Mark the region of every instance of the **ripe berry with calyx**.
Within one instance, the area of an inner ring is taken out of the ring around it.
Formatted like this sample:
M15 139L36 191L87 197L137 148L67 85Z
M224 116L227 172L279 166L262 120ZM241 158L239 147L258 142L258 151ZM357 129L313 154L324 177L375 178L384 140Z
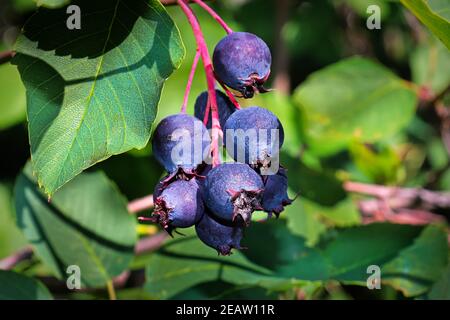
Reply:
M240 242L243 236L243 230L241 227L222 224L215 220L212 214L206 211L202 218L195 228L199 239L207 245L217 250L219 255L230 255L233 248L238 249L242 249Z
M208 208L218 217L228 222L233 222L238 225L249 225L253 211L258 210L262 210L260 203L261 194L264 188L262 179L258 174L247 165L239 163L224 163L214 168L208 173L205 183L205 202Z
M195 171L199 164L208 159L211 142L206 128L201 121L193 116L185 114L177 114L171 115L163 119L157 126L153 135L152 146L154 156L167 171L172 175L179 174L183 176L195 175Z
M141 220L151 220L158 223L170 234L173 229L178 228L184 228L191 227L200 220L204 212L204 207L200 192L199 186L195 179L189 180L177 180L162 189L160 183L156 186L154 194L154 210L151 218Z
M224 127L224 143L228 152L236 161L243 162L258 167L269 167L273 157L277 156L284 140L284 130L278 118L270 111L261 107L253 106L236 111L229 117Z
M220 41L215 48L213 56L213 64L216 77L225 85L242 93L243 97L248 98L253 97L255 92L268 92L263 86L270 74L271 62L271 53L266 43L261 39L253 34L245 32L232 32Z

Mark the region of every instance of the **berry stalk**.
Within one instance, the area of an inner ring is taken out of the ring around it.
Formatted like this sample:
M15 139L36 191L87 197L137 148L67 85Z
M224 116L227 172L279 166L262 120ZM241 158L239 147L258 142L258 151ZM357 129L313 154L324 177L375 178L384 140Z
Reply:
M200 6L212 16L224 29L227 33L228 34L232 33L233 31L226 23L214 10L201 0L192 0L192 2L194 2Z
M211 134L212 138L211 148L212 156L212 165L216 166L220 164L219 153L219 146L218 146L220 126L215 87L215 78L213 70L212 63L200 25L196 16L185 0L178 0L178 4L186 16L193 30L199 52L203 61L206 76L208 91L212 114L212 130Z
M181 113L186 113L186 111L188 100L192 85L193 80L200 57L200 52L198 49L194 58L193 63L188 80L188 81L185 92L183 102L181 109Z
M227 95L230 100L234 105L236 108L236 109L240 110L241 109L240 105L231 91L220 81L218 81L221 86Z

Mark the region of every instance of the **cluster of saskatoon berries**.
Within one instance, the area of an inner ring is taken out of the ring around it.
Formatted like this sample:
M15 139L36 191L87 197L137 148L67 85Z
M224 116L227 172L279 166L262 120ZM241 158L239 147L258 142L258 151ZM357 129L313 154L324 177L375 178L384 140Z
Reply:
M152 140L153 154L169 173L157 185L154 191L154 210L150 218L142 218L158 223L170 234L176 229L194 226L198 236L205 244L215 249L222 255L229 255L232 248L241 249L241 242L245 228L250 225L252 213L256 210L263 210L270 216L279 214L291 202L287 194L287 175L282 167L271 174L264 174L278 154L284 138L283 128L279 120L272 112L257 106L240 109L226 94L216 90L220 126L223 130L223 142L229 155L233 157L236 162L211 165L211 140L209 130L212 126L208 108L208 92L201 93L195 104L195 116L182 113L166 117L157 125ZM255 93L268 91L262 86L270 74L271 56L269 49L263 40L252 34L243 32L232 32L218 43L214 51L213 60L215 78L231 94L227 87L236 90L245 98L251 98ZM243 139L241 134L253 129L256 134L253 138Z

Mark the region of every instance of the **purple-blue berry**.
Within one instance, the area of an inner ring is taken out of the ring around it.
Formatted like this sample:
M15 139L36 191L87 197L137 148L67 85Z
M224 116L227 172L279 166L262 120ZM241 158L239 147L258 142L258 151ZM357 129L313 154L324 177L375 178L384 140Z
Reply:
M199 222L204 212L204 206L199 186L195 179L189 180L177 180L164 187L162 183L160 183L156 186L154 194L154 205L155 205L152 218L170 233L174 228L185 228L190 227Z
M171 115L165 118L159 123L154 132L152 141L153 155L168 172L172 174L181 171L186 174L190 174L194 173L198 165L199 165L208 158L209 154L211 140L206 128L201 121L193 116L185 114Z
M224 225L215 220L210 213L206 212L205 213L202 218L195 228L199 239L207 245L217 250L219 255L230 255L233 248L238 249L242 249L240 242L243 236L243 230L241 227L237 226Z
M254 210L261 210L260 199L264 186L261 177L247 165L239 163L224 163L214 168L208 173L205 183L205 192L204 197L206 205L218 218L228 222L233 222L238 225L249 225L252 214Z
M224 143L228 152L236 161L245 163L259 167L267 168L274 157L278 156L281 147L284 141L284 131L280 121L273 113L266 109L257 106L253 106L236 111L228 118L223 129L224 135Z
M223 83L229 87L238 91L246 98L252 98L255 92L266 92L263 86L270 74L271 64L271 53L266 43L261 39L253 34L245 32L233 32L222 39L215 48L213 56L213 64L216 77Z

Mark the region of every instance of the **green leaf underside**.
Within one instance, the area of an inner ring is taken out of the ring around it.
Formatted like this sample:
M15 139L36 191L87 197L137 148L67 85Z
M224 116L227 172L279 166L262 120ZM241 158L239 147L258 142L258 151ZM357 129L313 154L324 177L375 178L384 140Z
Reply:
M16 272L0 270L0 300L48 300L52 299L51 294L43 284L36 280L17 273Z
M448 252L447 235L440 229L436 227L427 227L415 241L413 245L403 250L397 258L385 265L381 276L385 283L389 284L401 291L406 296L416 296L424 293L429 289L430 285L439 279L448 262ZM403 270L408 270L407 274L402 274Z
M48 265L56 276L61 279L66 279L68 266L75 265L80 267L82 284L93 287L103 286L108 281L126 269L133 258L136 239L134 218L128 214L125 199L103 173L83 173L63 187L49 203L42 191L39 190L31 174L31 167L29 163L16 182L15 191L15 199L17 214L17 224L22 230L28 240L34 247L36 253L43 262Z
M312 150L319 154L332 154L349 146L353 141L374 142L390 137L408 124L414 114L417 99L413 90L406 85L404 81L383 67L367 59L354 57L329 66L312 74L296 91L294 95L294 101L302 110L303 123L308 143Z
M122 153L131 149L144 147L148 141L164 81L180 64L184 54L184 48L177 28L158 1L131 0L95 1L82 0L71 3L78 5L81 11L81 30L69 30L66 26L67 15L64 8L55 10L41 9L28 21L16 45L17 54L13 62L18 65L27 93L27 108L33 169L40 183L50 195L86 168L115 154Z
M429 273L425 268L421 275L428 280L434 279L445 266L441 262L446 259L446 251L440 248L447 243L443 240L445 232L436 227L423 228L402 225L376 224L351 228L342 231L329 243L311 247L306 246L305 239L291 234L281 220L261 224L253 223L252 227L247 230L242 245L247 246L248 250L235 251L230 257L218 257L214 250L207 247L194 236L172 240L152 257L146 269L147 276L146 291L159 298L168 298L194 285L214 281L222 281L241 286L257 286L271 290L285 290L290 287L318 281L338 280L343 282L365 285L368 277L367 268L372 265L380 266L383 280L384 268L389 266L388 272L393 270L390 263L395 264L399 259L403 264L397 266L386 283L395 285L394 281L412 275L411 284L403 290L412 295L422 292L414 289L416 277L407 267L421 258L419 249L425 242L436 246L427 246L430 255L435 255L437 264L433 271Z
M402 4L406 7L426 26L444 43L446 47L450 50L450 2L447 0L401 0Z

